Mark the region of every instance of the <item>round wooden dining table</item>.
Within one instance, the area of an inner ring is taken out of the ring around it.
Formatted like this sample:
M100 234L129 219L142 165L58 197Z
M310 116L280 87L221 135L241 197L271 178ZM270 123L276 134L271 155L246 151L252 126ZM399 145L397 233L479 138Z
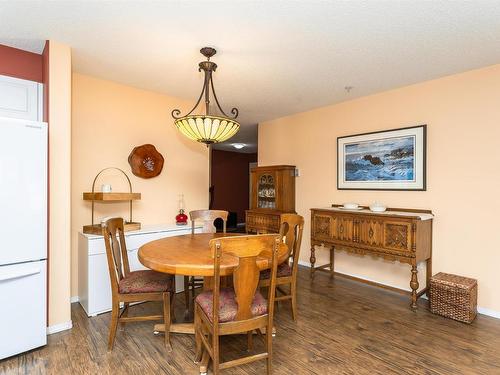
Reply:
M164 238L147 243L140 247L138 253L139 261L146 267L155 271L174 275L195 276L203 276L205 285L210 285L214 272L214 260L209 245L210 240L222 237L242 235L245 234L213 233L203 233L199 234L189 234ZM220 264L220 276L229 276L238 265L238 257L223 253ZM169 332L174 333L194 334L194 323L190 322L183 323L171 323ZM267 255L264 251L257 261L258 267L262 270L270 268L271 258L271 251ZM278 252L278 264L284 262L289 255L288 247L282 242ZM165 324L156 324L153 329L157 332L165 332ZM201 373L206 372L206 363L199 368Z
M193 276L203 276L205 279L205 284L211 285L211 278L214 273L214 262L209 245L211 239L230 236L242 235L244 234L214 233L202 233L198 234L190 234L163 238L145 244L139 248L138 255L139 261L146 267L154 271L176 275ZM227 254L223 254L220 264L220 272L221 276L228 276L232 274L234 269L238 264L238 258ZM194 328L193 323L176 323L171 325L170 332L175 333L187 333L194 334ZM257 260L258 267L262 270L270 268L271 253L267 254L264 252ZM288 256L288 248L285 244L281 244L278 254L278 263L284 262ZM164 324L157 324L154 331L164 331Z
M140 247L138 254L139 259L142 264L148 268L160 272L179 275L194 276L213 276L214 271L213 266L214 261L209 246L209 241L215 238L244 235L240 233L201 233L199 234L189 234L164 238L147 243ZM221 259L220 272L222 276L232 275L234 269L238 264L238 259L225 253ZM265 254L257 259L258 267L262 270L270 268L270 255ZM279 250L278 259L280 263L286 259L288 249L286 245L282 245Z

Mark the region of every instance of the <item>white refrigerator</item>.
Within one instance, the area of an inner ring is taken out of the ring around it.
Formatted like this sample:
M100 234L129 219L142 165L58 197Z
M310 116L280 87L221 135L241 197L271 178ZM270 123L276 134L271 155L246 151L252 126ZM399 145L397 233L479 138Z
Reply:
M48 151L47 124L35 121L0 118L0 360L5 358L46 344L47 306L47 156Z

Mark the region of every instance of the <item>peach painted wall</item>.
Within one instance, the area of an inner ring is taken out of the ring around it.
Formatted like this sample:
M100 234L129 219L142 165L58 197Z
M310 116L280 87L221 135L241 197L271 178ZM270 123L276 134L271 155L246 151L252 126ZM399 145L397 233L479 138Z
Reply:
M301 174L297 179L296 200L297 212L307 218L301 256L302 262L309 262L310 208L351 201L367 204L380 200L389 206L432 209L435 214L433 245L434 272L444 271L477 278L479 282L479 304L484 312L500 317L500 281L498 267L500 263L500 235L498 215L500 211L500 174L498 170L500 163L500 65L484 68L417 84L266 122L259 125L259 165L296 164ZM340 191L336 190L336 138L340 136L409 126L428 124L427 192ZM387 261L336 252L337 271L409 290L410 268L406 265L394 265ZM317 250L317 264L327 263L327 251ZM425 273L420 273L420 281L425 280Z
M50 40L49 65L49 111L50 115L49 134L49 327L62 325L69 329L71 320L70 303L70 252L71 188L71 48L65 45ZM60 328L52 328L56 330Z
M192 103L164 95L127 86L80 74L73 73L72 152L72 283L72 296L78 296L78 274L77 239L83 225L91 223L91 203L82 201L82 192L90 191L93 178L103 168L111 166L122 168L129 175L134 191L142 193L142 200L134 203L134 219L145 225L152 224L173 223L178 210L178 194L184 194L187 210L204 208L208 207L208 150L204 145L191 141L184 137L175 129L170 113L175 108L180 108L184 112ZM133 147L146 143L154 144L165 159L163 170L159 176L151 179L142 179L132 175L127 159ZM96 205L96 217L99 221L104 216L119 215L128 218L128 203ZM125 190L126 186L120 173L110 172L103 175L96 185L99 190L102 183L111 183L114 191Z

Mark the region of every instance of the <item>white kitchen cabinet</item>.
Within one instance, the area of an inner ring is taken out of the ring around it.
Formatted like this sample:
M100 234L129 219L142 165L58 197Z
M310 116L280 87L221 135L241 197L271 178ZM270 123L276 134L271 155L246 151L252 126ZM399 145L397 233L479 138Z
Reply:
M43 121L43 85L39 83L32 81L16 78L0 75L0 117L14 118L24 120L39 121Z
M112 298L106 253L104 241L102 236L80 233L78 246L79 256L78 270L79 302L86 312L88 316L95 316L101 313L110 311ZM145 227L140 230L127 232L125 234L128 256L131 271L146 269L139 261L137 255L139 247L148 242L162 238L191 233L191 225L180 227L172 223L172 225L164 225ZM183 292L183 275L176 275L176 292ZM201 233L202 227L201 225L194 228L196 233Z

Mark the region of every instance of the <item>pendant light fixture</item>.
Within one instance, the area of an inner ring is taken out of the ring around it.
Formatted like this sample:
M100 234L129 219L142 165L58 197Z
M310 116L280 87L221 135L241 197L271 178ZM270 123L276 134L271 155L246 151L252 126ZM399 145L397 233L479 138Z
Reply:
M199 71L204 71L204 82L202 90L198 99L194 107L185 116L180 116L181 113L179 109L172 110L172 116L175 120L174 122L180 132L190 139L209 145L215 143L223 142L236 134L240 128L240 124L235 120L239 113L237 108L231 108L232 117L229 117L222 109L220 105L215 92L212 74L216 70L217 66L214 62L210 61L211 57L216 54L215 48L205 47L199 51L208 59L199 63ZM210 113L210 88L216 105L221 115L215 116ZM205 114L192 114L200 103L203 96L205 103Z

